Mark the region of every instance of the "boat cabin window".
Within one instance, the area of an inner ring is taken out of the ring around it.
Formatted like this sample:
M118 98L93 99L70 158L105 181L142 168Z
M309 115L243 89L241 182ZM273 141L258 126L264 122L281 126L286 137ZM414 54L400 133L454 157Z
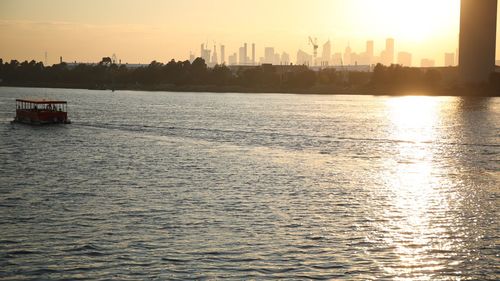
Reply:
M33 111L54 111L67 112L67 103L64 101L56 101L34 100L16 100L16 109L18 110Z

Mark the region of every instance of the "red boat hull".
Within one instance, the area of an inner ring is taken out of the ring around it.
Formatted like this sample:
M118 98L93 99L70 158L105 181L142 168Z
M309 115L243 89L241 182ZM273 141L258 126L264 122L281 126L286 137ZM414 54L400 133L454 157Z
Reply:
M60 111L38 110L31 110L17 109L16 112L15 122L19 122L29 124L69 124L70 122L67 117L67 112Z

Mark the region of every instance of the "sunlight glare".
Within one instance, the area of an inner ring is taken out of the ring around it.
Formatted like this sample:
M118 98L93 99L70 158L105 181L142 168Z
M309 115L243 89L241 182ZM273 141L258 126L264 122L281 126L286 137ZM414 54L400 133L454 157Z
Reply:
M443 179L435 176L440 168L435 165L435 153L426 142L438 139L440 134L439 129L440 112L443 100L435 97L425 97L409 96L411 97L392 98L387 101L388 117L393 126L392 138L395 142L394 153L386 162L385 187L391 194L388 204L393 207L383 210L383 216L391 219L379 226L386 234L383 240L386 246L394 249L394 253L406 267L400 268L389 266L383 268L386 272L400 276L410 275L419 276L419 280L433 280L426 272L444 269L442 262L430 252L437 250L449 250L447 245L434 244L432 240L445 234L443 228L434 226L432 222L436 219L436 213L445 213L449 207L446 203Z
M400 140L415 142L427 141L431 141L435 138L434 131L434 127L438 125L439 109L441 102L440 100L434 97L416 96L407 96L409 97L392 98L387 101L388 111L388 117L393 125L393 131L397 139Z
M364 22L365 31L370 34L376 34L379 36L388 36L397 38L406 41L419 42L430 39L444 33L457 33L459 20L460 6L459 0L442 0L438 1L432 0L408 1L393 0L380 0L382 1L357 2L356 10L360 12Z

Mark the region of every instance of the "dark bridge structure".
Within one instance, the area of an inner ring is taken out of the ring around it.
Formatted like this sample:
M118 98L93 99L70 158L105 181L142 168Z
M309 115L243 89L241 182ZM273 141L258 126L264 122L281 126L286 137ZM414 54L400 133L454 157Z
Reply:
M498 0L461 0L461 4L459 50L459 72L462 83L480 83L488 81L491 73L495 71L496 39L497 17L497 5Z

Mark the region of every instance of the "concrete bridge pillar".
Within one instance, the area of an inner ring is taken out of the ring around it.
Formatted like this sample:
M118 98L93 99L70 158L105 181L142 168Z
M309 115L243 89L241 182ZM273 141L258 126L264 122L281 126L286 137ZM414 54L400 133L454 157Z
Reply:
M461 5L459 49L459 66L460 78L463 83L476 83L487 82L491 74L495 69L496 38L497 16L497 0L461 0Z

